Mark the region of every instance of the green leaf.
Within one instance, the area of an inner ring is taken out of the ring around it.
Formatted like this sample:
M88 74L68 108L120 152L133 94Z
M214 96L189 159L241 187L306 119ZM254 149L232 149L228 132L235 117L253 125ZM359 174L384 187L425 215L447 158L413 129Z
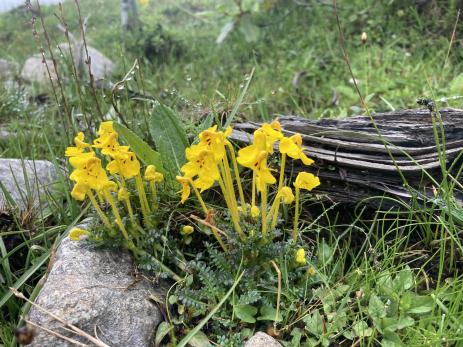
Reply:
M409 266L406 266L405 268L398 272L393 281L393 289L397 292L402 292L409 289L413 287L414 283L413 275L412 271Z
M414 296L412 301L411 306L406 312L409 314L421 314L429 312L433 309L434 304L434 300L429 296Z
M372 335L372 329L368 327L367 323L363 321L360 321L353 325L352 329L356 336L359 337L363 338L364 337L368 337Z
M239 319L244 322L249 323L255 323L256 321L257 320L253 317L257 314L258 310L257 308L251 305L235 305L234 308L234 312Z
M260 31L259 27L255 25L252 21L251 17L249 15L241 17L240 22L239 31L244 35L245 39L248 43L255 42L258 40L260 35Z
M383 322L383 327L384 331L387 331L392 332L398 330L404 329L404 328L413 326L415 324L415 320L411 317L410 316L407 316L403 317L399 317L399 319L395 318L389 318L389 324L387 324L387 327L385 322Z
M164 169L171 180L174 180L176 175L178 175L180 171L180 167L185 163L185 148L189 145L186 134L179 117L173 110L161 104L157 104L150 119L150 131L157 149L161 156Z
M160 346L161 343L164 337L168 335L171 330L172 330L173 326L172 326L168 323L164 321L160 323L156 331L155 341L155 345L156 347Z
M305 324L305 329L313 335L318 338L323 335L323 320L318 310L314 310L313 313L304 317L303 320Z
M208 347L212 346L207 336L201 331L198 331L195 336L191 338L190 342L189 340L189 345L193 347Z
M115 130L124 141L130 146L132 150L142 162L146 165L154 165L157 171L161 172L163 175L165 172L160 154L153 149L137 135L134 132L122 125L117 123L113 123Z
M317 256L318 254L318 259L321 265L325 266L331 262L333 254L334 254L334 250L323 240L321 244L319 246Z
M381 342L381 346L384 347L384 346L389 347L400 347L404 346L404 345L400 338L396 333L388 331L387 330L384 334L383 339Z
M282 321L282 317L279 311L277 317L277 311L275 308L268 306L262 306L260 309L260 313L261 315L256 319L259 320L264 320L280 322Z
M374 321L379 321L375 324L378 324L380 319L386 317L387 312L384 304L379 297L373 294L370 298L368 308L368 312L371 317Z
M243 101L244 97L246 94L254 74L255 68L253 68L247 79L247 83L246 84L242 90L238 98L235 103L233 108L231 112L227 118L224 128L226 128L231 124L239 109L239 108Z
M297 328L292 329L291 333L290 334L292 337L291 342L291 346L300 346L300 342L302 337L302 333L300 329L296 327Z

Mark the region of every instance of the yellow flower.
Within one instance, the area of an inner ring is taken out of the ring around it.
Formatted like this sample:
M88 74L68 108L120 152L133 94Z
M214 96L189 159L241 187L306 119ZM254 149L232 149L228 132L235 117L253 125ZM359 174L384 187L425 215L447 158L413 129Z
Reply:
M74 163L76 165L76 169L70 174L70 179L78 183L87 185L91 189L100 190L106 187L110 181L109 180L104 169L101 166L101 160L96 157L83 158L82 160L76 160L80 157L75 157L71 159L76 159ZM76 192L77 196L84 191L79 188L77 190L79 193Z
M84 152L75 156L71 156L69 159L69 162L73 168L77 169L82 168L82 167L86 162L89 158L95 157L95 153L93 152Z
M251 214L252 218L258 218L260 214L260 210L258 206L255 205L251 207Z
M186 149L186 156L189 161L184 165L182 166L181 171L187 177L192 179L197 178L193 183L195 187L200 189L201 192L210 188L214 183L214 182L220 178L219 170L215 158L214 153L210 150L205 149L202 145L195 145Z
M278 196L278 197L282 199L284 204L288 204L288 205L294 202L295 198L293 193L290 187L285 186L279 191Z
M194 232L194 227L190 225L185 225L184 227L183 225L182 232L184 235L188 235Z
M256 173L256 185L259 191L263 191L268 184L275 184L276 180L271 173L269 168L267 166L267 160L268 152L262 151L258 157L255 164L254 169Z
M101 149L102 154L110 156L111 158L115 158L119 154L128 152L130 146L122 146L118 143L117 138L118 137L117 133L109 133L109 134L94 140L94 144L93 147Z
M289 138L283 137L280 141L280 153L285 154L294 159L300 159L304 165L311 165L314 161L305 155L302 149L302 138L300 134L295 134Z
M113 128L113 121L106 121L101 123L98 131L98 135L103 136L105 136L115 132L115 130Z
M218 161L222 160L226 154L225 146L227 142L227 137L232 133L232 128L228 127L225 132L221 131L217 131L217 125L216 125L200 133L199 136L200 141L199 146L203 146L204 148L209 150L213 152L215 160Z
M141 166L140 163L136 157L135 153L131 152L120 152L115 155L115 159L113 160L107 165L107 169L112 175L117 174L122 175L124 178L129 179L134 177L140 173Z
M318 177L310 173L306 172L300 172L296 178L294 185L297 189L303 189L311 191L311 190L320 185L320 181Z
M305 254L305 250L303 248L299 248L296 253L295 259L296 263L300 265L301 266L305 265L307 261L306 262Z
M177 181L182 185L182 189L181 194L182 192L181 198L181 202L182 204L187 200L190 195L191 191L190 184L190 179L185 177L177 176L176 177Z
M278 121L273 121L271 124L265 123L261 126L261 130L265 133L266 137L266 149L269 154L273 154L273 147L275 142L283 138L283 134L281 132L281 126Z
M69 234L69 238L73 241L79 241L83 238L84 238L91 234L86 230L79 228L76 227L72 229Z
M127 189L123 187L119 189L118 194L118 200L120 201L124 201L128 200L130 195Z
M71 195L75 200L82 201L84 200L89 189L89 188L88 184L82 183L76 183L73 188L71 192Z
M254 132L253 144L249 146L242 148L238 152L237 162L241 165L250 169L255 170L256 163L261 152L263 151L267 151L266 136L263 130L259 129Z
M164 175L156 171L156 167L153 165L148 165L145 171L144 178L147 181L153 181L156 183L162 182L164 179Z
M75 147L67 147L65 152L65 156L70 157L78 156L82 154L83 154L85 149L90 147L90 144L84 142L84 134L83 132L79 132L77 136L74 139Z

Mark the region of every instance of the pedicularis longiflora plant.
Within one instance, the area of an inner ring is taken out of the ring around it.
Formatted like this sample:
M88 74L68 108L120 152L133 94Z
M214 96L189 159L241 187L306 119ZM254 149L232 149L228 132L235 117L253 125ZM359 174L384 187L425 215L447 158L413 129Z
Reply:
M182 184L182 202L186 201L192 189L200 203L205 214L209 214L208 208L202 197L202 193L212 187L217 183L222 193L236 234L243 241L257 231L255 227L245 231L241 223L243 219L253 219L258 221L261 235L264 241L272 239L272 233L275 228L282 203L288 205L295 204L294 220L292 238L295 243L298 237L298 222L300 206L300 193L302 189L311 190L320 184L319 178L308 172L300 172L294 183L295 195L290 186L285 185L285 166L287 157L297 160L301 160L304 165L310 165L314 162L304 154L302 147L302 138L300 134L296 134L290 137L285 137L277 120L269 124L265 123L258 129L254 133L252 144L239 150L236 156L235 150L228 138L232 131L230 127L220 132L215 126L199 134L199 143L193 145L186 149L186 157L188 161L181 169L183 176L177 176L177 180ZM239 165L252 171L251 201L246 201L239 170ZM277 144L280 157L280 169L278 181L267 164L270 156L276 155L275 150ZM227 251L227 243L225 239L229 237L229 232L220 232L211 225L211 230L224 251ZM273 201L269 204L269 190L274 187Z
M204 214L202 225L208 228L225 254L230 254L230 248L245 247L258 238L261 246L269 245L275 237L281 206L294 207L294 219L289 233L279 233L293 245L297 242L299 235L299 218L301 207L301 190L310 191L320 184L319 178L308 172L300 172L291 186L285 176L286 159L299 160L307 166L314 162L303 153L301 134L285 137L278 121L264 124L254 132L252 144L236 151L229 139L233 128L219 130L214 126L200 133L198 141L185 150L187 162L180 169L181 173L176 178L181 188L181 204L185 203L193 191ZM67 148L65 154L74 170L69 177L75 183L70 195L81 202L88 198L108 234L115 238L119 232L125 245L134 252L139 240L146 236L147 231L157 227L153 222L152 213L160 209L158 189L164 187L164 176L152 165L148 165L144 171L135 153L129 147L120 144L112 121L101 123L97 138L93 140L93 144L85 142L83 132L74 138L75 146ZM226 205L226 215L221 222L214 219L214 210L208 206L206 191L214 187L220 189L224 202L212 201L217 205ZM245 174L250 169L251 187L245 191L241 176ZM280 168L279 173L271 169L267 163L279 156ZM303 266L303 249L299 249L294 258L295 263ZM189 237L194 230L192 226L183 226L182 235ZM79 229L71 233L71 237L78 238L87 233Z

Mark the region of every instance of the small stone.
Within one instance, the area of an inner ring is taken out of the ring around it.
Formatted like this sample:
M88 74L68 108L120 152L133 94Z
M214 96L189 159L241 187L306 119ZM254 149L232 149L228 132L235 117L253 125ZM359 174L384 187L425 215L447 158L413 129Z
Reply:
M282 345L276 340L272 337L265 333L261 332L258 332L246 342L245 347L282 347Z
M0 141L6 141L10 139L13 136L11 132L9 131L4 127L0 126Z
M144 279L136 279L132 274L134 265L131 256L125 251L118 250L96 249L87 241L71 241L67 235L58 248L55 256L51 261L52 266L45 283L35 302L35 303L57 315L69 323L73 324L92 336L96 333L102 341L112 347L150 347L155 330L162 318L158 308L148 297L157 294L153 286ZM64 329L60 323L33 306L29 314L29 320L58 333L90 345L89 341ZM36 335L30 347L70 347L74 345L58 337L36 328ZM90 221L77 227L87 230L91 227Z
M29 207L33 207L37 208L46 202L45 196L48 192L52 191L53 185L57 180L57 169L51 162L43 160L0 159L0 181L7 191L16 205L21 210ZM6 203L6 197L0 188L0 206Z

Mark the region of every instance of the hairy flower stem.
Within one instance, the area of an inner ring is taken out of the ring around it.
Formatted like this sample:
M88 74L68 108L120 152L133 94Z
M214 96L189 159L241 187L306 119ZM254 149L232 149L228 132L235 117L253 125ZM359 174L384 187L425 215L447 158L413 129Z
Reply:
M222 178L219 178L218 182L224 195L228 209L229 209L231 218L234 225L235 230L239 235L242 240L246 239L246 236L242 230L239 222L238 215L238 210L234 211L231 207L231 203L229 200L230 198L227 191L226 187Z
M157 195L156 186L154 181L150 181L149 183L151 192L152 203L154 208L157 209Z
M286 153L283 153L281 157L280 172L279 183L277 193L278 194L282 188L283 186L284 177L286 158Z
M275 228L279 211L279 210L281 203L281 197L277 195L274 200L268 214L267 221L270 221L271 219L271 230L273 230Z
M256 204L256 175L254 171L253 170L252 183L252 191L251 206L255 206Z
M230 202L234 213L237 219L238 223L239 223L240 218L239 220L238 204L237 202L233 184L233 181L231 176L231 172L227 157L225 157L223 161L222 160L223 164L222 173L225 175L224 178L225 185L227 189Z
M265 238L267 235L267 187L265 183L261 192L261 206L262 226L262 234Z
M127 199L124 199L124 202L126 206L131 221L134 225L136 224L134 216L133 211L130 200L129 196ZM126 183L124 178L121 174L121 187L125 189L126 189Z
M123 223L114 199L110 192L107 190L104 191L104 196L106 200L110 205L115 218L116 219L116 223L119 227L125 239L127 240L129 239L128 234Z
M235 154L234 149L231 143L227 141L227 146L229 149L231 155L233 166L234 171L235 173L235 177L237 184L239 195L240 197L243 214L246 215L247 213L247 206L246 204L243 190L239 173L238 165L237 163Z
M135 177L136 186L138 193L142 212L144 221L146 226L151 227L151 224L149 218L149 213L150 211L147 200L146 195L143 184L140 174L137 174Z
M191 185L196 196L206 216L208 213L209 212L201 195L197 188L194 186L193 182L190 181L190 185Z
M92 204L103 223L106 227L110 229L112 228L110 223L107 217L104 213L99 206L98 202L97 202L93 193L93 192L89 190L87 193Z
M295 190L295 206L294 223L292 237L294 243L296 243L297 242L298 232L299 209L300 201L300 189L296 187Z

